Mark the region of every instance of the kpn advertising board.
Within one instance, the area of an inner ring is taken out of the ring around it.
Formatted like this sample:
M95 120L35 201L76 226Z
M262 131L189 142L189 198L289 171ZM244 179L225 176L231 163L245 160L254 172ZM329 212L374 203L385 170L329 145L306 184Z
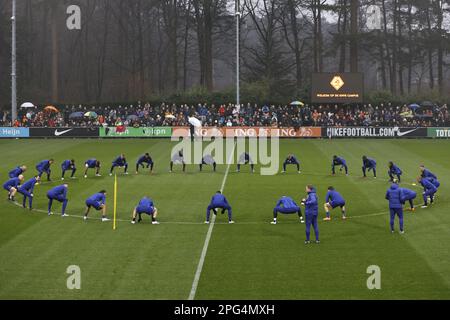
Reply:
M311 94L311 101L314 103L358 103L363 102L363 73L312 73Z
M139 128L131 127L127 127L119 130L118 128L114 127L101 127L100 130L100 137L171 137L172 133L172 127L137 127Z

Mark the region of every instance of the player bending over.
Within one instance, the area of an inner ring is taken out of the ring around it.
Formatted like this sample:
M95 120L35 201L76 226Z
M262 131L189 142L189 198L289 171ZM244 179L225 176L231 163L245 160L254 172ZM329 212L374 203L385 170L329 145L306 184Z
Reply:
M374 177L376 178L376 162L374 159L368 158L368 157L364 155L362 158L363 164L362 166L363 176L366 177L366 171L371 171L372 169Z
M221 213L224 214L225 210L227 210L228 214L228 219L230 224L235 223L232 219L232 209L228 202L226 198L221 192L222 191L217 191L215 195L212 198L209 205L208 206L206 212L206 219L205 223L208 224L210 223L210 211L213 210L214 215L217 215L217 208L222 209Z
M106 192L105 190L101 190L101 191L93 195L87 199L85 203L87 208L84 216L83 219L86 220L88 219L88 215L91 207L98 211L102 211L102 217L101 221L103 222L111 220L106 217Z
M331 219L330 214L330 210L339 207L341 208L342 215L342 219L346 219L346 215L345 200L340 193L335 190L333 186L330 186L326 195L326 203L324 204L324 208L326 213L326 217L322 220L326 221L330 221Z
M440 183L438 179L437 181L437 178L429 177L424 178L426 179L430 182L438 189L440 187Z
M428 178L420 177L417 179L424 189L423 194L424 206L423 204L422 208L427 208L428 206L428 197L431 205L432 204L434 203L434 197L437 190L436 186L430 182L431 181L427 179Z
M424 165L421 165L420 168L421 177L426 178L432 178L437 179L437 176L433 173L427 169L426 169Z
M301 173L300 168L300 163L294 154L289 154L285 160L283 164L283 169L282 173L285 173L286 171L286 167L288 164L291 165L296 165L298 174L299 173Z
M52 209L53 199L62 203L62 217L66 217L68 216L65 212L68 202L67 196L68 188L68 184L65 184L58 186L51 189L47 192L47 198L49 199L48 206L48 215L52 215L53 214L51 210Z
M17 176L19 177L12 178L7 181L3 184L3 188L7 191L8 191L8 200L14 201L14 197L18 190L19 186L24 179L24 176L22 175Z
M414 202L412 201L416 198L417 194L415 191L405 188L400 188L401 191L403 195L403 197L401 200L403 206L408 200L410 207L411 208L406 210L415 211ZM394 183L397 183L397 180L394 180Z
M179 150L179 151L172 155L171 161L170 164L170 168L169 172L173 172L173 165L176 164L182 164L182 168L183 172L185 172L186 166L184 159L183 152L183 150Z
M17 178L18 176L23 174L27 169L28 168L24 165L22 165L15 168L8 173L8 176L11 178Z
M127 170L128 168L128 164L127 162L124 154L122 154L113 160L109 175L112 176L115 167L125 168L124 169L124 174L128 174Z
M99 161L94 158L90 159L88 159L85 163L85 169L84 178L87 178L87 175L88 169L96 169L96 174L95 174L97 177L101 176L100 173L100 167L101 169L100 161Z
M213 170L215 173L216 169L216 162L212 156L213 155L207 154L202 159L201 163L199 165L199 170L202 171L203 167L203 165L211 165L213 166Z
M318 219L318 199L315 188L311 185L306 185L307 199L302 199L302 203L305 207L305 213L306 227L305 231L306 233L306 237L305 244L310 244L310 228L312 224L315 233L316 243L319 244L320 242L319 238Z
M62 176L61 180L64 180L65 178L65 172L69 170L71 170L71 178L74 179L74 175L76 171L75 162L74 158L70 160L66 160L62 162L61 166L62 172Z
M399 187L397 183L392 183L391 187L387 190L386 194L385 199L389 201L390 219L390 225L391 233L394 233L394 228L395 216L397 215L399 219L400 234L404 234L404 229L403 210L402 199L405 199L402 191Z
M139 158L136 163L136 174L138 174L139 168L141 165L143 169L144 168L146 163L146 168L150 168L150 173L152 173L154 165L154 163L149 153L146 153L140 157Z
M132 216L132 220L131 223L134 224L136 223L136 216L139 216L138 220L137 222L143 221L141 215L144 214L151 216L152 224L159 224L159 223L156 219L158 213L157 209L154 205L153 200L147 197L143 197L138 204L134 209Z
M34 195L33 194L35 185L40 181L40 180L39 176L35 176L27 181L19 187L18 192L22 194L24 196L22 204L23 208L26 208L26 200L28 197L29 203L29 209L32 210L32 203Z
M292 214L297 213L299 217L301 223L305 223L304 222L301 212L301 208L295 202L292 198L286 196L282 196L278 201L274 209L273 210L273 220L270 224L277 224L277 217L278 213L287 214Z
M240 172L240 168L242 164L247 165L245 164L250 164L251 172L254 173L254 163L251 157L250 157L249 153L245 152L241 154L238 160L237 167L237 172Z
M390 179L390 183L394 181L394 176L396 176L398 184L399 182L400 184L401 180L402 170L396 165L391 161L390 160L388 167L388 174Z
M51 173L51 169L50 168L54 161L53 159L48 159L50 160L44 160L37 164L36 167L38 174L40 178L42 177L43 173L46 173L47 175L47 181L51 181L50 177Z
M341 172L344 167L346 175L348 175L348 167L345 159L336 155L333 156L332 165L332 174L335 175L335 168L336 166L340 166L340 170Z

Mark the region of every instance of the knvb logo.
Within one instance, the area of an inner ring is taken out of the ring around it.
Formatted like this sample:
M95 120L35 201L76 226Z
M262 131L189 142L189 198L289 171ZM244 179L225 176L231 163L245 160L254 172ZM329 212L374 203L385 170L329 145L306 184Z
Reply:
M334 76L330 83L330 84L337 92L345 83L341 77L339 76Z

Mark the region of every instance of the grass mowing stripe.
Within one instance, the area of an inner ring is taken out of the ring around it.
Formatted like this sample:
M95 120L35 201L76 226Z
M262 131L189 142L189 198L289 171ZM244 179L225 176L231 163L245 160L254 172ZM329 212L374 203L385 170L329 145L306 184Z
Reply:
M213 214L207 233L202 251L197 268L192 285L192 287L189 295L188 300L194 300L203 267L208 248L212 233L215 221L216 216ZM231 160L234 154L234 151L236 147L236 143L235 141L232 152L230 154L228 163L221 186L220 191L223 192L229 171L231 164Z

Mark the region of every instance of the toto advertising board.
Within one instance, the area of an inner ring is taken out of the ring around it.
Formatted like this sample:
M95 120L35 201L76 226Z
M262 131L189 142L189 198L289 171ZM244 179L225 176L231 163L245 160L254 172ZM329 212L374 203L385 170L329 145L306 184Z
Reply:
M330 127L326 128L322 128L322 136L330 138L399 138L416 137L414 138L423 137L427 137L427 128L411 128L389 127Z
M450 138L450 128L428 128L428 137L435 138Z

